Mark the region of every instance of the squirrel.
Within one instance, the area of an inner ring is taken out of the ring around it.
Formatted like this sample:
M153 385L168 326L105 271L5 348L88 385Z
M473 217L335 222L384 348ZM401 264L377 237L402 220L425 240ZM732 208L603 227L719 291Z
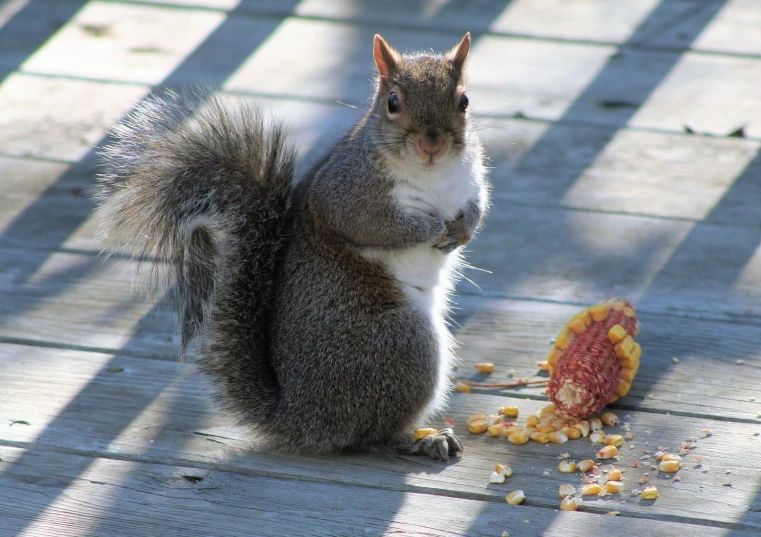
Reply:
M312 168L296 180L296 152L286 139L284 127L252 105L229 105L209 91L193 104L173 91L159 92L141 102L111 133L112 141L101 150L105 168L94 190L104 250L126 247L168 287L179 317L182 355L192 352L213 390L213 401L266 448L317 453L380 449L401 454L423 454L442 461L462 455L463 445L450 427L416 440L413 430L446 405L450 388L448 376L454 364L454 341L447 324L449 302L461 257L460 250L481 226L488 206L487 159L470 116L464 69L471 42L469 33L448 53L401 54L376 34L373 51L377 73L370 107L353 128Z

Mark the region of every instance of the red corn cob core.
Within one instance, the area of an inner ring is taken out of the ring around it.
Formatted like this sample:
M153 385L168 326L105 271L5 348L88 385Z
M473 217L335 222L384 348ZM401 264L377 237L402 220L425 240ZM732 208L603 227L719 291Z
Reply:
M568 326L562 330L548 359L550 365L551 379L548 386L548 393L556 407L573 417L581 418L597 413L609 403L626 394L639 366L640 348L632 339L638 332L637 319L631 304L626 300L615 299L606 301L584 310L572 319ZM621 327L611 331L617 324Z

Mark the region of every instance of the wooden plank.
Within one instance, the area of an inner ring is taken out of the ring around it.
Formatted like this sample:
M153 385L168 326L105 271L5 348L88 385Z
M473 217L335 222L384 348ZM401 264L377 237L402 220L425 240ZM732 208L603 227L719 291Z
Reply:
M493 537L504 531L523 536L574 537L586 536L590 527L616 535L655 533L662 536L680 535L685 531L705 537L750 537L751 532L582 513L567 513L525 505L517 507L506 504L425 494L276 479L170 465L146 464L14 448L0 447L1 462L0 493L8 531L33 535L79 536L86 532L114 536L154 535L158 531L193 536L240 536L242 528L254 528L257 535L312 535L355 536L359 534L385 535L444 536L463 535Z
M464 433L465 458L448 466L422 457L397 457L369 454L315 457L268 454L247 450L245 434L225 426L223 421L208 414L203 386L190 366L154 360L2 345L3 405L0 409L0 444L31 447L143 462L156 462L258 476L336 483L407 492L423 492L454 497L502 502L507 491L520 488L526 492L529 506L557 508L557 487L562 483L581 484L580 475L565 476L557 472L558 455L566 451L573 460L592 457L595 447L583 438L566 444L512 446L505 440ZM625 469L625 495L582 501L582 510L604 513L615 509L629 516L758 530L761 525L759 493L761 486L761 452L757 435L761 424L754 425L642 412L620 414L636 435L621 451L617 465ZM697 441L697 449L685 459L679 483L652 471L644 459L636 469L633 460L642 458L642 449L655 450L660 444L677 450L687 438L698 436L704 427L712 428L714 435ZM518 404L524 417L546 403L513 398L471 394L456 394L450 413L461 431L466 416L479 411L491 411L506 403ZM648 472L663 494L655 503L641 502L628 494ZM497 461L511 465L516 472L505 485L489 485L486 479ZM697 456L702 457L702 467L696 468Z

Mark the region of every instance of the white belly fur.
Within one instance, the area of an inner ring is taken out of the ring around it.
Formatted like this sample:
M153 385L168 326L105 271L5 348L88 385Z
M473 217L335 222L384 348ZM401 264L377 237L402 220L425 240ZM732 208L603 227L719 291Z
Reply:
M396 250L368 250L363 253L369 258L382 263L396 277L409 300L428 316L439 341L440 366L437 394L425 414L441 410L447 402L449 390L448 374L454 362L454 341L446 323L446 314L449 308L449 295L453 289L456 273L461 257L458 251L445 254L429 245L420 245L409 248ZM453 220L469 201L479 200L484 171L480 158L462 159L443 170L395 170L398 175L397 185L392 192L392 196L399 205L408 211L435 215L446 221Z

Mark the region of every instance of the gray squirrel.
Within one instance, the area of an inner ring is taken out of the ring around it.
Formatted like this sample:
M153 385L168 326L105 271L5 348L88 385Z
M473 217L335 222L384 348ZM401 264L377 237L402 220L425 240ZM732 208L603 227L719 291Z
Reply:
M320 452L381 448L404 454L425 454L442 461L462 454L462 442L447 428L416 440L412 431L447 404L454 343L447 326L448 303L460 261L459 247L468 242L481 224L489 202L484 150L471 121L463 69L472 42L468 33L448 54L399 54L378 34L374 40L374 57L378 72L373 100L363 118L299 181L294 180L296 154L285 138L283 127L249 105L230 106L208 93L198 108L170 91L147 99L111 131L115 141L103 149L106 167L96 188L101 235L109 248L126 247L156 275L166 278L179 316L183 354L192 348L202 371L211 382L218 407L248 429L261 444L274 449Z

